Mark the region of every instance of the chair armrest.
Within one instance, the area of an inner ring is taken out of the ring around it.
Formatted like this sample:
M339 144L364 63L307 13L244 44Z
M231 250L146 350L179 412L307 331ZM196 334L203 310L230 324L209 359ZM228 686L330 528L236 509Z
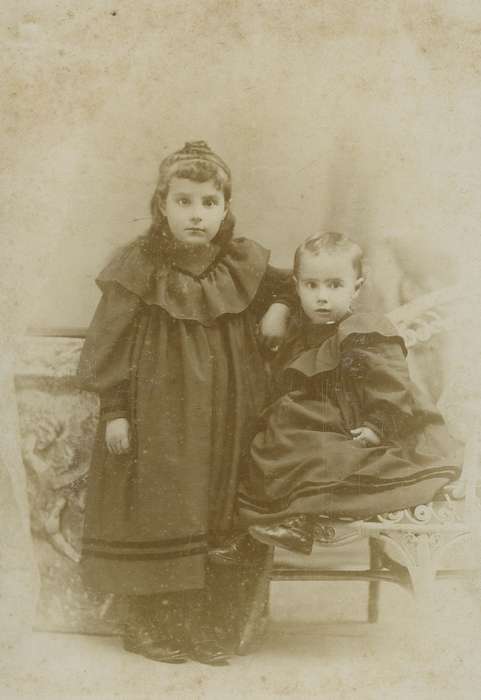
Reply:
M466 482L463 478L462 473L457 480L452 482L444 487L443 492L448 494L449 498L453 500L457 501L465 499L467 490Z

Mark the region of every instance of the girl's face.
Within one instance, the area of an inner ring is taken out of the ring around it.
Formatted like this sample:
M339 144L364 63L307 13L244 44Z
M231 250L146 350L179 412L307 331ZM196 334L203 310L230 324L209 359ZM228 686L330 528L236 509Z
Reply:
M167 219L172 234L177 241L194 246L209 244L217 234L227 212L223 191L216 188L214 181L198 182L187 179L174 177L170 182L168 192L162 210Z
M306 251L301 258L296 285L303 310L312 323L317 324L333 323L342 319L349 310L352 301L358 294L364 279L358 278L349 255L336 253L331 254L321 252L317 255L310 254Z

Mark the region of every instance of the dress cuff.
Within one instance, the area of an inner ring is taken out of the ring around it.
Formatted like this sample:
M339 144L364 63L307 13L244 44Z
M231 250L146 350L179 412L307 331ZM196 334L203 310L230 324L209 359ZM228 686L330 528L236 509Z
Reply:
M122 382L122 383L104 392L100 396L100 415L102 419L113 420L111 419L123 417L128 418L129 412L128 382Z
M108 410L102 411L100 415L102 420L106 422L110 422L111 421L119 418L123 418L128 419L129 415L127 410Z
M274 298L271 302L269 308L274 305L276 304L280 304L286 307L290 310L292 309L293 305L292 301L288 301L290 300L286 298Z
M273 293L271 303L282 303L290 309L293 309L298 303L298 299L295 284L291 276Z

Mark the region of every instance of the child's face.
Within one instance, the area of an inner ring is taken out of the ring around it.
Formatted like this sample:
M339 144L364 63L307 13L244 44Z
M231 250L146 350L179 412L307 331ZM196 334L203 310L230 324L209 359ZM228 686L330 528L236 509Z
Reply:
M321 251L317 256L305 251L301 257L297 280L297 290L303 310L312 323L317 324L331 323L340 320L349 310L352 301L358 294L364 279L358 278L349 255L341 253L326 253Z
M198 182L187 179L174 177L170 182L168 192L162 210L167 219L173 237L180 242L195 246L209 243L217 234L226 213L225 200L223 192L217 189L213 181Z

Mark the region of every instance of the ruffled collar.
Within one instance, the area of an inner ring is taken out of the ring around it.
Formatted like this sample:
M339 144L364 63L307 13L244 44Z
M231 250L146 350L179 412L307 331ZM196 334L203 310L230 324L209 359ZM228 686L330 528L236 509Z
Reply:
M346 317L337 324L330 326L301 325L295 332L290 344L290 357L283 365L283 370L295 370L308 377L312 377L318 374L331 371L338 367L341 359L341 349L348 339L354 344L360 345L373 340L388 340L398 343L406 354L406 349L403 341L397 330L385 316L372 313L353 313Z
M219 245L212 243L207 245L197 246L196 248L179 246L173 249L170 258L170 264L172 268L190 276L199 278L205 275L216 262L221 253L221 249Z
M245 310L254 299L266 270L270 253L260 245L246 238L233 238L221 247L215 241L203 251L204 255L196 260L192 257L167 254L160 256L149 255L142 240L138 239L121 250L102 271L96 281L102 290L108 283L117 283L143 300L146 304L159 306L173 318L198 322L207 326L213 324L218 317L225 314L238 314Z

